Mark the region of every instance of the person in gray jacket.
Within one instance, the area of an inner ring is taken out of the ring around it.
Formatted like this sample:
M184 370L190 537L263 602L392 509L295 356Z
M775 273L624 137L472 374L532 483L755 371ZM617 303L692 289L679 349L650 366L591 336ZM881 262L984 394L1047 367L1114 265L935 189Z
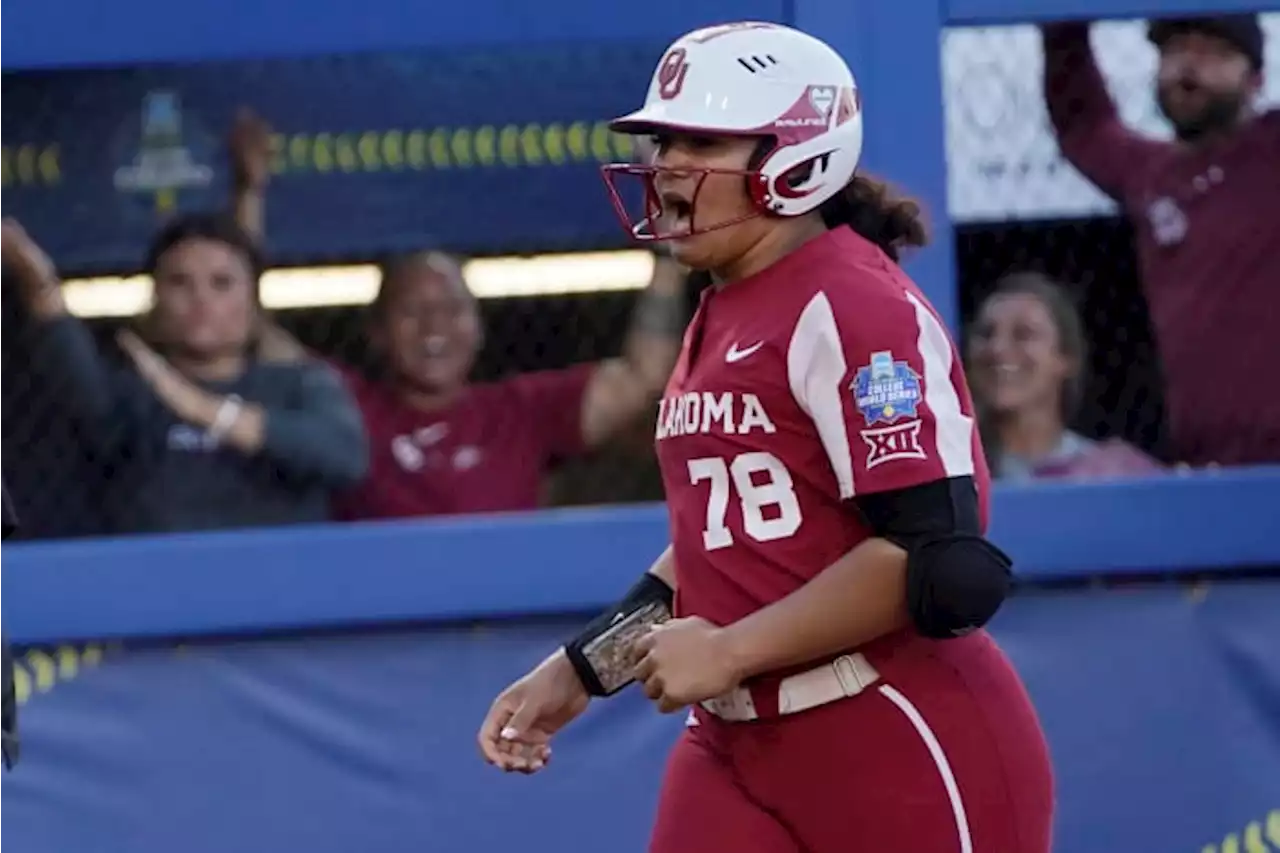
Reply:
M229 217L199 215L179 218L157 233L144 265L154 282L154 305L136 331L124 329L116 337L129 365L120 370L104 357L88 328L68 312L53 263L17 222L4 221L2 255L18 296L37 327L38 344L31 369L33 380L49 384L107 479L103 500L108 530L118 533L180 531L326 521L331 490L359 483L367 471L368 453L360 413L333 369L298 352L272 358L273 327L264 320L257 294L263 263L252 238Z

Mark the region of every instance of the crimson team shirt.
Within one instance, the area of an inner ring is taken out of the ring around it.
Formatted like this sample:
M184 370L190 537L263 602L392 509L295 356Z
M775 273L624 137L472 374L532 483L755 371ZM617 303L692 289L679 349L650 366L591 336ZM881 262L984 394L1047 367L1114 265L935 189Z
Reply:
M583 396L594 366L584 365L563 370L536 372L501 381L470 386L452 406L435 412L421 412L404 405L388 388L347 371L346 376L363 415L370 447L370 473L362 485L335 499L335 516L344 520L400 518L448 514L527 510L537 508L545 472L554 461L583 452L582 419Z
M1053 25L1045 31L1045 96L1064 156L1103 191L1123 205L1133 221L1144 288L1165 374L1167 408L1176 460L1196 465L1280 462L1280 337L1273 328L1280 309L1280 112L1272 109L1227 138L1194 148L1142 136L1126 128L1119 118L1091 50L1087 23Z
M986 524L988 475L975 427L973 405L957 353L942 323L917 287L878 248L845 227L813 240L759 275L704 294L661 404L656 432L657 450L667 496L677 574L677 611L725 625L791 593L870 535L847 500L860 495L904 488L950 477L974 475Z

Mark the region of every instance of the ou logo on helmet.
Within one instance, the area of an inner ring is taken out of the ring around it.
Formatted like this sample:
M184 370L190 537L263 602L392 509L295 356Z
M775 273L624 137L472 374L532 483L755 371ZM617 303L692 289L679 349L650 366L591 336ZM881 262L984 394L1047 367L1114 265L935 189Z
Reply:
M668 53L658 68L657 74L658 94L662 100L671 100L677 97L682 91L689 68L687 60L687 53L685 48L675 48Z

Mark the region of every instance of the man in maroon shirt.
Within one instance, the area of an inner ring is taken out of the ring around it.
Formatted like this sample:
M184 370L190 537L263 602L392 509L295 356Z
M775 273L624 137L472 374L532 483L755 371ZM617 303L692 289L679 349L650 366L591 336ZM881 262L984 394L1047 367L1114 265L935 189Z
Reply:
M678 352L685 321L683 268L668 258L658 257L653 281L640 298L623 357L559 370L541 371L490 383L468 384L468 378L482 339L479 314L456 261L440 253L428 252L407 256L385 267L381 289L374 305L373 343L382 356L385 375L377 382L346 372L364 417L370 448L370 474L360 486L336 499L336 517L349 520L534 509L538 506L545 474L553 463L602 445L650 409L665 383Z
M1255 15L1153 21L1149 36L1161 51L1156 96L1177 137L1171 143L1141 136L1122 125L1091 52L1087 23L1055 24L1044 29L1046 101L1064 155L1076 168L1125 208L1134 223L1144 286L1164 366L1167 406L1176 460L1196 465L1280 462L1280 338L1272 327L1280 305L1280 110L1258 114L1252 105L1263 85L1263 37Z

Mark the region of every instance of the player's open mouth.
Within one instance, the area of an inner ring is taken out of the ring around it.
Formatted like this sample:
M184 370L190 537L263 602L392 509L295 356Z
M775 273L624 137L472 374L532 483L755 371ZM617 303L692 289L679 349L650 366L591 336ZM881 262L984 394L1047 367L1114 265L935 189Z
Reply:
M660 197L662 207L661 220L667 233L686 233L692 230L692 221L693 205L689 200L675 192L663 192Z

